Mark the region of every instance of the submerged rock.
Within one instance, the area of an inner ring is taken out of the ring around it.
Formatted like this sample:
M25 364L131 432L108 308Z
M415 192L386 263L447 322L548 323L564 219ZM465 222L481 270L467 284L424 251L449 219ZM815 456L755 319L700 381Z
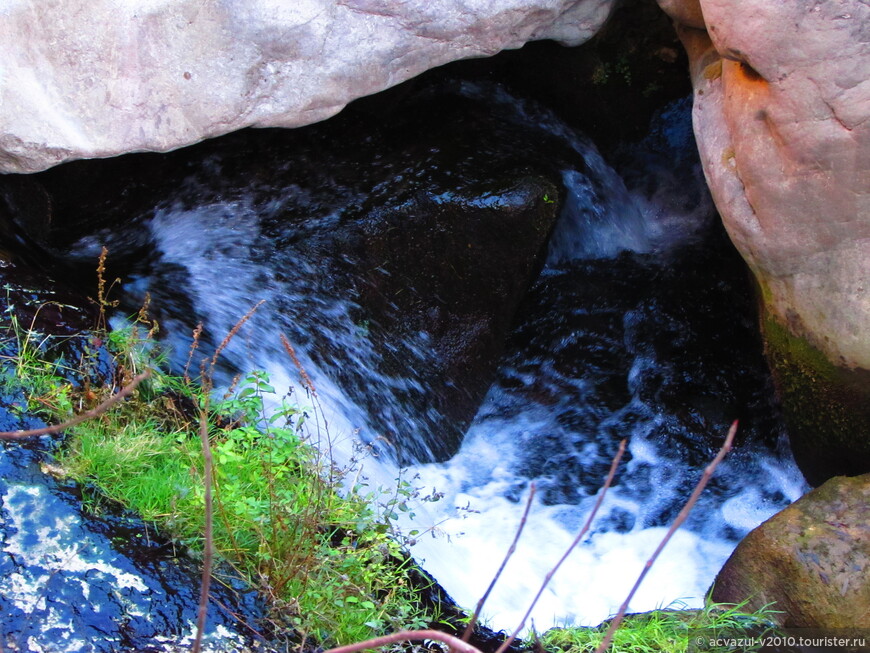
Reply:
M413 86L356 105L333 121L297 130L248 130L168 155L136 155L109 162L76 162L19 181L39 185L47 202L23 201L40 193L7 191L20 228L56 258L79 263L89 277L102 245L109 247L109 262L127 281L127 304L133 312L149 291L153 312L175 344L178 366L185 365L191 329L209 314L200 352L212 351L249 307L263 298L273 306L269 317L256 315L245 328L263 343L259 363L228 352L224 359L233 374L275 360L291 362L281 348L279 333L286 334L298 349L368 413L365 426L401 460L445 459L454 451L494 377L498 357L520 301L543 263L547 242L559 209L563 168L587 169L582 154L539 122L534 110L496 89L458 82L443 82L418 89ZM51 206L51 221L39 213L38 206Z
M742 541L718 575L713 587L712 601L735 604L748 599L748 609L755 609L773 603L771 617L784 627L805 628L870 628L870 474L853 478L839 477L830 480L756 528Z
M351 100L375 93L449 61L491 55L507 48L518 48L528 41L551 38L573 46L590 38L606 20L614 0L458 0L394 2L379 0L310 0L284 3L271 0L247 0L243 2L135 0L121 4L99 0L73 12L63 4L27 0L8 5L0 15L0 40L5 71L0 86L0 166L2 172L33 172L76 158L103 157L141 150L166 151L246 127L294 127L322 120L337 113Z

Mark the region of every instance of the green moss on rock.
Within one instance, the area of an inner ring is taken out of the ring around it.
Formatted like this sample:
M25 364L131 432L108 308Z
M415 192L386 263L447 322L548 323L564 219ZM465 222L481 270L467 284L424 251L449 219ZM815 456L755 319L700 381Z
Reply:
M845 368L836 365L804 338L797 336L769 312L765 311L762 318L762 328L765 339L765 349L781 401L795 457L807 480L815 486L836 475L855 475L870 472L870 370Z

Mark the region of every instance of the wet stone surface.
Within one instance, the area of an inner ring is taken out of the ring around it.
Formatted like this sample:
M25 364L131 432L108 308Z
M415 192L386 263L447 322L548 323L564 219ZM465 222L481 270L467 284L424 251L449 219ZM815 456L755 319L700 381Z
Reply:
M454 452L495 375L497 360L521 299L544 263L548 238L558 216L563 168L588 174L587 156L543 123L549 116L492 88L450 81L419 89L408 87L359 103L331 121L297 130L255 130L237 133L167 155L131 155L117 160L76 162L25 180L10 179L7 192L18 226L61 263L90 276L102 246L108 247L111 275L124 278L125 311L135 313L148 293L163 336L173 342L179 368L185 364L191 331L201 319L205 323L199 353L212 351L244 313L261 298L269 304L248 323L273 359L286 359L276 332L282 332L368 414L364 429L384 436L364 440L391 443L390 455L401 462L447 459ZM221 359L232 375L249 367L226 352Z
M6 442L0 452L0 601L0 626L5 650L54 652L167 651L192 644L198 601L199 578L192 563L173 559L161 540L148 539L146 525L128 520L104 520L83 514L80 499L74 487L65 487L43 471L49 459L37 446ZM253 597L243 597L217 588L211 599L208 635L211 651L248 651L250 638L240 634L240 623L223 607L239 603L241 597L245 604L242 609L252 619ZM119 521L126 521L126 528L119 528Z

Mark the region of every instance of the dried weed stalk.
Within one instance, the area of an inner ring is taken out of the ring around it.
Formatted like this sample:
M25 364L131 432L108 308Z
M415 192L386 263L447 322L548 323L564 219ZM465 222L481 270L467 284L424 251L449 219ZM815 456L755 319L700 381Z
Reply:
M637 580L616 615L612 620L604 638L596 650L596 653L604 653L610 644L616 631L624 617L630 602L648 572L662 551L673 535L686 519L715 470L726 454L730 451L738 426L739 421L735 420L730 427L724 443L716 456L705 469L701 477L687 501L654 552L645 564Z
M204 462L204 545L202 578L195 639L191 649L192 653L200 653L205 629L208 607L208 601L214 556L213 517L214 510L212 493L214 484L213 459L208 430L208 415L214 370L221 353L244 325L266 300L261 300L250 309L233 327L218 346L207 368L205 360L201 364L201 377L204 394L203 404L200 410L199 430Z
M583 526L569 546L555 565L546 575L539 590L533 599L522 619L514 631L502 644L495 653L503 653L517 637L524 627L527 620L550 581L570 554L588 531L597 513L612 482L626 447L626 439L623 439L620 443L617 451L613 459L606 479L602 487L599 491L597 499Z
M15 440L58 433L101 415L114 405L131 394L140 383L151 376L151 371L147 370L137 376L117 393L104 401L96 407L69 420L60 424L36 429L0 432L0 439L7 440Z
M474 612L466 627L461 639L466 642L469 640L484 605L500 576L516 549L520 537L524 529L533 501L536 491L536 487L533 482L530 486L529 494L524 511L512 542L508 550L506 555L484 594L478 602Z

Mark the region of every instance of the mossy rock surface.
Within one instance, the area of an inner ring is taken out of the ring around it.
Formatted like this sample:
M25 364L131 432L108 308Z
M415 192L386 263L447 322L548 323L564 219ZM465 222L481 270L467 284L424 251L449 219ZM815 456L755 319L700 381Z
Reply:
M757 609L766 604L776 601L774 608L782 612L775 617L781 626L799 628L870 628L870 473L855 478L839 477L830 480L756 528L742 541L717 576L711 599L716 602L737 603L750 598L749 609Z
M870 472L870 370L848 368L835 365L808 341L796 335L768 311L761 316L766 352L782 404L796 461L809 482L816 487L835 475L856 475Z

